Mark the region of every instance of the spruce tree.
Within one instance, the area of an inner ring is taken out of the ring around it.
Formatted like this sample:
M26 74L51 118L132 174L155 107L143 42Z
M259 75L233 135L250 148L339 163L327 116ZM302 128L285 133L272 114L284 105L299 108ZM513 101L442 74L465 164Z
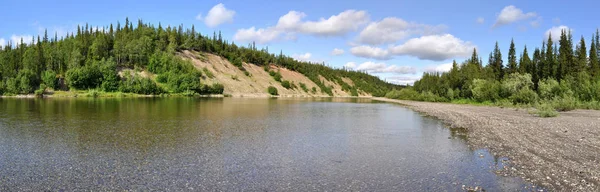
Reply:
M597 52L597 45L596 43L597 39L593 38L592 39L590 48L589 59L589 64L587 69L592 77L597 77L599 74L600 76L600 69L598 57Z
M577 73L583 72L588 64L587 63L587 49L585 43L584 37L582 35L579 45L577 46L578 50L576 52L577 56L577 60L576 65L574 69L574 72ZM571 74L574 75L576 74Z
M534 69L532 67L531 60L528 54L527 48L525 45L523 55L522 53L519 65L519 73L528 73L533 75L533 73Z
M554 45L551 36L553 34L550 34L546 43L546 50L544 54L545 55L543 68L542 75L543 78L547 78L551 77L552 78L556 78L554 73L553 70L555 63L555 59L554 55L553 46Z
M496 79L497 80L502 80L504 76L504 72L503 65L502 55L498 45L498 42L496 42L495 47L494 51L493 49L493 53L492 72L493 72Z
M511 39L511 42L508 55L508 62L507 73L505 74L509 74L517 72L517 63L516 52L514 42L515 41Z

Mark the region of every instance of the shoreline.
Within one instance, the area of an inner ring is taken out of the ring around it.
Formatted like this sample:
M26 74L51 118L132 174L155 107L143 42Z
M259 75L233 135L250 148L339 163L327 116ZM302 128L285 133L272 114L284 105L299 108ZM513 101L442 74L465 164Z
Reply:
M215 98L222 98L226 97L237 98L362 98L371 99L376 97L368 96L340 96L318 95L302 95L298 94L280 95L258 94L254 93L242 94L222 94L202 95L198 95L188 96L180 94L172 94L150 95L137 94L133 93L111 92L96 92L97 95L92 95L92 92L84 91L78 91L74 92L68 91L61 91L59 92L50 92L49 94L37 95L33 94L21 95L0 95L0 99L3 98L19 98L24 99L47 98L150 98L155 97L159 98L164 97L164 98L171 97L182 97Z
M481 106L397 100L384 98L371 98L374 100L399 104L416 111L439 119L452 128L467 128L467 142L471 148L488 148L493 155L500 157L509 157L512 167L498 172L499 175L520 177L527 181L543 187L551 191L600 191L600 111L586 110L577 110L566 112L561 112L559 117L549 118L540 118L528 113L526 109L505 108L486 106Z

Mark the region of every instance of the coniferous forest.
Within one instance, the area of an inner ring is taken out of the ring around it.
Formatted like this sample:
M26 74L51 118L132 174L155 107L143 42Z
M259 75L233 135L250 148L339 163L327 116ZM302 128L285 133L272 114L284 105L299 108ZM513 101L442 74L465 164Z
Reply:
M223 39L221 33L203 34L195 30L194 26L185 30L182 24L176 27L148 24L139 19L136 25L127 19L123 25L119 23L103 27L78 26L77 31L62 37L46 33L30 42L11 42L0 49L0 95L36 94L41 95L47 90L95 90L107 92L135 93L147 95L170 94L196 95L201 94L222 94L224 89L222 84L204 84L202 71L197 69L189 62L179 57L176 53L186 50L210 53L223 57L242 70L242 62L263 66L270 65L277 65L303 74L318 85L321 91L329 95L333 95L331 87L324 84L318 76L321 76L342 86L345 91L357 95L358 89L376 96L384 96L387 92L400 87L381 80L364 72L350 71L343 69L333 69L322 64L298 61L281 53L277 54L269 53L268 48L258 49L254 43L244 47ZM157 77L148 77L132 74L119 75L119 69L147 70ZM342 77L350 78L354 83L353 87L343 81Z
M574 42L571 32L563 30L558 42L554 42L551 34L541 47L533 49L533 55L526 45L519 56L512 40L508 51L508 61L503 61L502 54L497 42L494 49L489 55L487 64L484 68L482 59L474 49L471 57L460 64L454 61L451 71L440 73L424 73L423 77L410 88L390 92L385 96L390 98L438 102L475 103L506 105L517 105L534 106L539 109L564 111L577 108L600 109L600 64L599 56L600 40L598 30L591 38L588 46L583 36L578 42Z

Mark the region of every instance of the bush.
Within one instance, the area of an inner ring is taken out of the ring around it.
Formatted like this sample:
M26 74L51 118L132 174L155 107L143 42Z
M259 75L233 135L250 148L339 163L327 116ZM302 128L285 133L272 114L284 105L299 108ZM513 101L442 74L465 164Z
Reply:
M311 93L312 92L314 94L316 94L317 90L316 87L312 87Z
M576 109L579 105L579 101L574 97L571 95L566 94L560 97L555 97L551 102L552 107L557 110L560 111L568 111Z
M204 73L207 77L212 79L213 78L215 77L213 73L205 67L202 69Z
M274 86L269 86L267 91L268 91L269 94L274 96L278 95L278 92L277 88L273 87Z
M421 94L421 101L434 102L446 102L449 100L445 98L433 93L429 91L426 92Z
M303 91L308 93L309 91L306 85L306 84L300 82L299 85Z
M40 84L39 88L38 89L34 91L34 94L39 97L43 96L44 92L45 92L46 86L45 84Z
M284 79L281 83L281 84L284 88L289 89L291 88L291 85L289 81L285 80Z
M546 100L550 100L557 96L561 96L564 92L559 83L559 82L553 79L543 79L545 80L540 80L538 84L538 90L540 98Z
M128 93L132 93L148 95L156 95L160 94L164 92L154 81L148 78L144 78L137 76L132 76L125 78L125 79L121 84L118 89L122 92Z
M66 73L66 79L69 87L77 89L90 89L97 88L101 84L103 76L98 66L93 65L91 66L87 66L76 68L69 69Z
M499 94L500 90L499 83L496 81L492 80L474 79L470 89L473 95L473 99L474 99L479 102L490 101L495 101L499 98L500 98Z
M536 106L536 110L532 113L539 115L537 116L545 118L550 117L555 117L559 115L559 113L550 105L546 103L544 104L538 104L540 105Z
M510 97L509 99L515 104L530 104L536 102L538 98L538 95L532 90L528 88L524 87L516 93L511 96Z
M50 88L55 89L56 89L58 82L58 78L57 80L56 73L53 71L49 70L42 72L42 82Z
M281 82L281 78L282 78L281 74L278 72L271 71L269 72L270 76L271 76L273 77L275 81Z
M501 88L501 97L504 98L508 98L525 88L527 89L531 89L533 87L533 83L531 79L531 75L530 74L526 74L512 73L502 81Z
M384 96L387 98L393 99L408 100L420 100L420 95L418 92L411 88L406 88L399 90L394 90L389 92Z

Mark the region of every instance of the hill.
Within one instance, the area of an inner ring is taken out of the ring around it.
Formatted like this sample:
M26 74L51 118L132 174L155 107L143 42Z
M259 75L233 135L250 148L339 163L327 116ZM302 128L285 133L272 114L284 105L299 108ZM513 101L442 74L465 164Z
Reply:
M221 94L236 96L267 96L274 93L269 89L276 89L277 95L288 96L382 96L390 90L400 88L366 73L341 69L333 69L322 64L298 61L288 56L270 53L267 48L257 49L254 43L244 47L223 39L220 33L213 32L212 37L197 32L194 27L184 30L183 26L163 28L160 24L156 27L151 24L146 24L139 20L136 26L126 18L124 26L119 23L102 28L86 26L79 26L76 32L60 38L55 34L52 39L47 33L32 42L11 42L0 49L0 94L7 95L29 94L33 93L42 94L54 90L72 91L77 90L87 90L141 94L145 95L174 94L188 95Z

